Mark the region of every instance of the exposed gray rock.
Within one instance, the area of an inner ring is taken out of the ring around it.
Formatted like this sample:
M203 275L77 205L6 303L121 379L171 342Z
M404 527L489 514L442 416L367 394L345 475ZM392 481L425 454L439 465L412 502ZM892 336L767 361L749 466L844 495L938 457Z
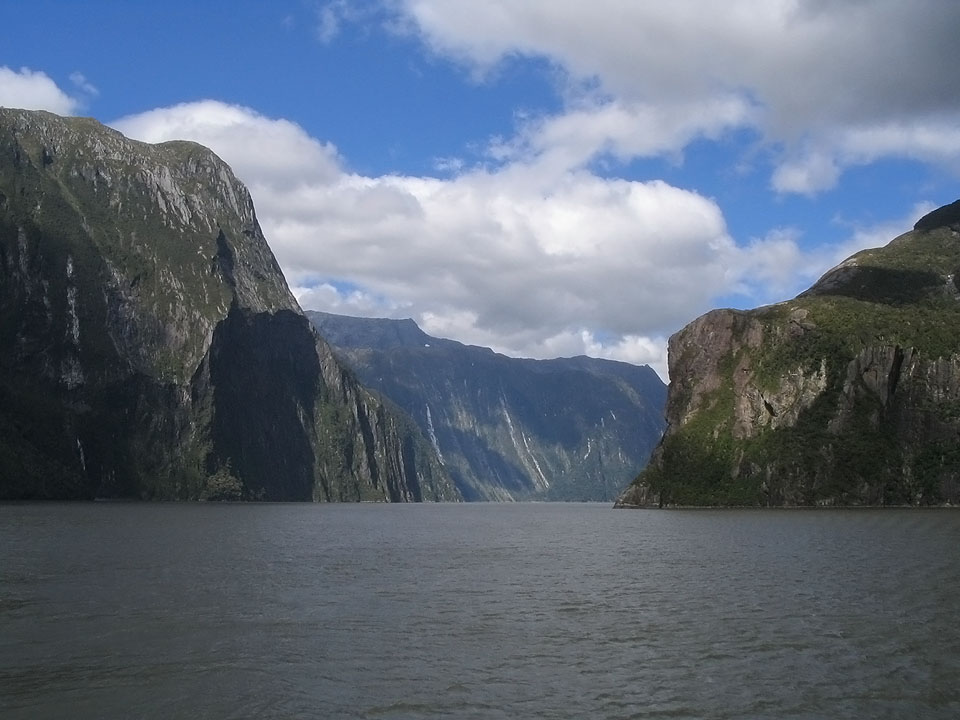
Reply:
M651 368L583 357L549 360L508 358L485 349L427 335L411 320L355 318L308 311L308 317L368 386L382 392L414 418L431 441L465 498L485 500L613 500L627 479L643 467L661 433L665 387Z
M675 505L921 505L960 502L960 304L954 280L960 267L960 204L955 203L920 219L915 230L894 239L886 248L863 251L825 274L811 289L790 302L749 311L715 310L697 319L669 340L670 383L667 404L667 430L649 465L616 502L621 507Z
M384 500L459 499L459 495L417 426L363 389L304 319L260 230L251 197L226 164L206 148L185 141L151 145L135 142L89 119L57 117L48 113L0 109L0 498L136 497L307 500Z

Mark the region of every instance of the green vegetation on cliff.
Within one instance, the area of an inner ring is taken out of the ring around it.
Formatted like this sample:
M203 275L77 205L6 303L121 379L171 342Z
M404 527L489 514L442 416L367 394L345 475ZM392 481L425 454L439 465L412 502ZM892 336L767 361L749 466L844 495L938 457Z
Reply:
M718 309L696 320L670 339L670 384L667 405L668 429L650 464L618 500L620 506L681 505L918 505L960 502L960 264L960 201L933 212L884 248L862 251L827 273L816 285L792 301L747 312Z
M184 141L152 145L132 141L92 120L0 108L0 498L136 498L411 501L460 498L428 442L411 422L370 394L340 364L300 311L261 232L250 195L225 163L204 147Z

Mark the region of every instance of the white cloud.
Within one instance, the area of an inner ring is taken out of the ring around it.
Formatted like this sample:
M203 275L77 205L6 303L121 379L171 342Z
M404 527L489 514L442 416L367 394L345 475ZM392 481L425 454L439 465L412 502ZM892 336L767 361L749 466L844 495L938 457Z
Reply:
M312 138L292 122L267 118L245 108L204 100L117 120L113 125L133 137L152 142L180 138L203 142L224 158L249 185L266 235L303 307L366 315L413 316L430 332L520 355L590 354L661 362L665 335L708 307L712 298L726 289L737 253L719 208L711 199L658 181L642 182L601 178L583 169L564 169L540 162L538 157L519 159L495 169L475 169L447 179L393 175L365 178L342 169L335 148Z
M223 157L250 187L266 234L302 306L352 314L413 317L430 333L532 357L581 354L647 362L665 373L665 337L724 297L734 294L764 303L792 295L856 249L883 242L913 224L850 229L850 240L840 246L807 248L798 228L779 228L741 244L729 236L721 209L711 198L658 181L642 182L603 177L591 170L598 159L626 162L638 157L681 157L691 142L748 128L757 141L752 161L771 161L771 187L778 192L813 195L837 184L846 168L893 155L960 169L960 74L948 71L960 62L960 48L953 36L960 23L960 4L934 0L828 3L817 0L731 0L723 5L690 0L649 4L630 0L484 0L384 0L397 12L392 25L417 34L437 53L461 60L479 77L516 56L545 57L566 81L563 111L551 116L522 117L515 136L489 143L490 166L469 168L456 158L438 158L435 165L447 178L349 173L334 146L312 137L295 123L211 100L187 103L120 119L112 125L132 137L152 142L181 138L202 142ZM0 103L74 113L80 104L40 71L0 69ZM331 43L347 22L364 22L372 13L339 0L316 5L319 39ZM97 92L82 74L70 78L88 96Z
M358 289L339 289L332 284L326 282L312 286L292 286L291 290L301 306L308 309L321 309L327 312L360 317L383 316L385 312L391 316L402 315L400 306Z
M542 154L521 152L497 168L477 168L446 179L392 175L368 177L348 172L341 165L335 148L313 138L290 121L267 118L246 108L205 101L160 109L116 121L113 126L143 141L190 139L207 144L230 164L251 189L263 229L303 308L367 316L414 317L428 333L490 347L506 354L533 357L582 354L650 364L665 376L665 338L714 304L717 298L735 293L764 302L775 301L802 289L838 260L836 248L802 249L798 229L780 228L740 246L728 235L722 211L713 200L659 181L641 182L599 177L587 170L544 161ZM884 241L911 225L915 217L899 228L851 228L851 241L841 249L846 255L879 237Z
M847 130L838 145L849 155L852 162L865 163L882 156L898 155L928 161L946 157L955 160L960 158L960 128L953 119L934 119L930 121L896 122L856 127Z
M327 44L331 42L340 32L340 18L332 6L329 5L321 8L318 12L317 37L322 43Z
M796 157L784 161L775 169L771 181L772 187L779 192L804 194L811 196L822 190L835 186L841 174L841 170L837 163L835 151L809 150Z
M739 253L741 257L739 262L735 264L738 268L739 290L742 294L765 301L782 299L796 293L798 285L803 286L813 277L806 267L812 262L809 253L801 249L799 242L801 234L797 228L774 228L762 238L754 238ZM819 260L812 260L816 265Z
M24 68L17 71L5 66L0 66L0 106L33 110L44 110L63 115L71 115L79 109L80 103L74 98L63 92L51 78L42 72Z
M742 98L731 96L710 98L698 102L653 104L645 103L626 104L618 101L586 99L559 116L530 119L511 142L497 144L492 153L498 160L512 160L525 157L538 157L559 171L584 166L599 155L609 155L624 162L636 157L678 154L693 140L701 137L716 139L730 129L753 123L754 109Z
M651 338L637 335L623 335L618 342L605 344L598 342L588 330L581 333L586 354L592 356L636 364L649 364L660 376L664 382L668 382L667 353L667 345L666 338L659 336Z
M330 0L317 6L316 11L317 24L316 29L317 38L324 44L330 44L340 33L344 22L356 21L362 18L365 13L345 0Z
M99 95L99 91L82 73L75 71L69 75L70 80L77 89L88 96L94 97Z
M578 156L600 151L629 156L669 153L693 139L736 127L756 128L774 151L772 186L778 191L812 194L834 186L845 167L892 155L942 164L959 173L960 75L950 70L960 65L960 46L954 36L960 24L960 4L939 0L848 2L827 3L820 0L730 0L721 4L690 0L659 3L624 0L532 0L520 3L509 0L403 0L399 6L409 32L416 32L436 53L460 59L480 75L513 56L545 57L568 71L571 89L586 84L603 97L586 115L573 101L561 115L541 121L528 145L540 143Z
M808 142L792 157L781 163L774 172L771 184L776 191L813 195L820 191L834 187L838 182L844 167L867 165L883 157L905 158L942 166L960 175L960 116L952 119L937 117L856 125L822 133L815 146Z
M340 170L335 148L331 145L318 142L292 121L263 117L251 109L208 100L149 111L117 120L110 124L128 136L154 143L172 139L189 139L210 147L231 164L234 170L250 184L260 183L285 191L304 183L326 183L338 177Z

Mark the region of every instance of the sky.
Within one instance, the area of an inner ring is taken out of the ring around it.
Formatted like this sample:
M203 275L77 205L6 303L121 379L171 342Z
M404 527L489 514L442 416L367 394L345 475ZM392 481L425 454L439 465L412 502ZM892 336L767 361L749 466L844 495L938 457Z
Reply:
M482 0L323 0L126 2L119 0L0 2L0 105L91 117L145 143L187 138L211 147L250 188L263 231L302 307L351 315L415 319L428 333L528 358L586 355L650 364L666 379L666 338L713 307L748 308L790 299L854 251L885 244L930 210L960 198L960 3L949 0Z

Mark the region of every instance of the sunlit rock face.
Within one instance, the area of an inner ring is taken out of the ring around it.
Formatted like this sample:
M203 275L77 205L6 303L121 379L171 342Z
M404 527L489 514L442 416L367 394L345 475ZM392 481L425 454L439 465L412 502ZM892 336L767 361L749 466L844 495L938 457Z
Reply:
M226 164L206 148L186 141L152 145L136 142L90 119L57 117L48 113L0 109L0 498L66 498L121 497L194 499L383 500L458 499L459 495L429 445L409 419L384 407L344 371L301 313L260 230L251 197Z
M924 505L960 502L960 296L956 277L960 269L960 200L924 216L913 229L879 249L861 251L824 275L818 283L792 301L750 311L716 310L697 319L670 339L667 430L649 465L617 501L620 506L705 505Z
M308 311L307 316L367 386L377 389L406 411L428 436L465 497L478 500L580 500L611 501L646 462L662 431L665 387L652 368L584 357L550 360L513 359L482 348L430 337L411 320L354 318Z

